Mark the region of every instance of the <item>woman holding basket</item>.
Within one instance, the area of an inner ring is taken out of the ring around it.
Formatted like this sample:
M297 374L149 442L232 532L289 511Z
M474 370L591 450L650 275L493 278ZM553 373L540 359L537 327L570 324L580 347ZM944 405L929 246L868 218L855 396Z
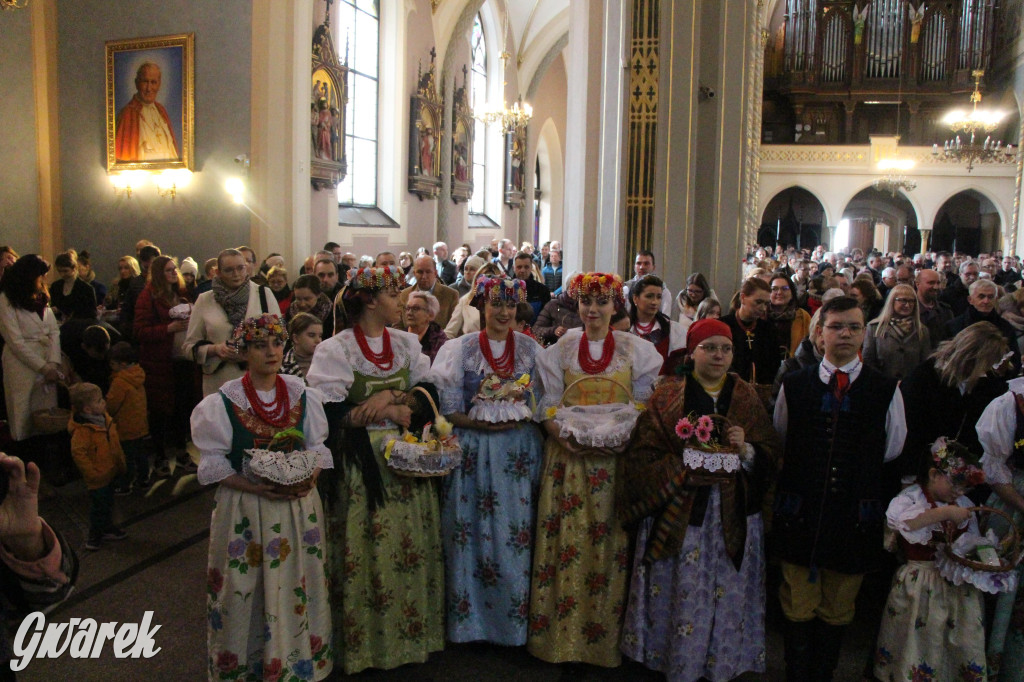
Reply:
M537 356L537 371L543 395L538 407L548 436L538 498L537 531L531 590L528 651L548 662L580 661L610 668L621 662L618 646L629 571L629 539L615 515L614 494L619 455L627 442L638 413L629 402L647 400L663 360L654 345L630 334L609 329L615 307L624 305L622 282L615 274L591 273L576 275L569 284L569 294L577 301L584 328L567 331L557 343ZM582 428L571 429L571 406L583 406Z
M389 669L408 663L426 661L430 653L444 648L443 599L444 574L440 537L438 498L431 480L397 475L388 468L385 453L389 441L400 437L399 427L411 427L415 434L434 416L426 397L410 390L425 379L431 367L414 334L387 328L400 320L402 310L399 295L403 272L395 267L359 268L341 295L350 326L317 346L306 381L323 392L330 433L328 443L338 463L334 480L321 480L328 520L329 570L334 610L334 641L346 675L371 667Z
M706 318L692 323L687 336L689 376L664 380L639 418L636 437L621 463L618 510L625 523L640 523L622 646L623 653L675 681L730 680L747 671L765 672L765 601L763 525L760 500L781 449L779 439L753 387L729 371L734 341L728 324Z
M333 467L331 454L323 444L328 430L319 392L306 389L300 377L278 375L287 333L278 315L245 319L233 332L231 342L249 368L242 378L228 381L196 407L191 417L193 441L201 453L197 477L202 485L219 483L211 524L207 593L209 679L325 679L332 670L331 617L324 564L323 509L315 485L319 471Z
M512 331L518 303L527 300L524 281L483 277L476 278L476 304L485 310L485 329L448 342L439 351L431 372L441 398L441 410L456 427L463 454L462 465L445 479L442 506L446 567L448 639L453 642L487 641L507 646L521 646L526 643L535 502L543 449L541 435L531 416L536 397L531 379L541 346L525 335Z

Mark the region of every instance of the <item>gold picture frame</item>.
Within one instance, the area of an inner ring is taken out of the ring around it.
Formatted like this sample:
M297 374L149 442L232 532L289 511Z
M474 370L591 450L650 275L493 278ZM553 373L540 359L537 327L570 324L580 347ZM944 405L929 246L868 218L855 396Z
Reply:
M107 172L134 170L194 169L194 33L112 41L106 41L106 68Z

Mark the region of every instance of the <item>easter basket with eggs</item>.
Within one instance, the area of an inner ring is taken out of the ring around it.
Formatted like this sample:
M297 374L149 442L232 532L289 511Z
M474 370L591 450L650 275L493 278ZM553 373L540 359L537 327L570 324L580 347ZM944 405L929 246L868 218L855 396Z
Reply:
M244 450L248 456L243 462L243 473L252 480L257 480L285 488L306 486L313 475L321 453L305 449L305 441L303 432L296 428L290 428L276 434L265 448L252 448Z
M532 382L529 374L524 374L517 378L503 378L496 374L492 374L483 379L476 394L472 400L472 405L468 413L468 418L493 423L519 421L532 418L532 410L528 402L531 395Z
M402 438L388 440L385 445L384 456L389 468L396 474L412 477L434 477L447 475L462 463L462 451L457 438L454 434L452 425L438 410L436 403L426 390L418 386L411 391L419 391L425 395L433 411L435 421L426 425L419 436L403 429Z

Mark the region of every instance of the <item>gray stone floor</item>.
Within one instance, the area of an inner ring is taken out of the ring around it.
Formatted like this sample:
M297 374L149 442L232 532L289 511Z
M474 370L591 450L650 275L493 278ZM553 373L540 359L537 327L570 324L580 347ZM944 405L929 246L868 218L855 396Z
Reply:
M68 601L48 617L49 622L66 623L72 618L92 618L100 622L140 622L146 610L154 611L153 622L162 626L154 638L162 649L153 659L117 660L108 646L100 660L76 660L69 658L34 660L18 678L22 682L140 680L156 682L205 679L205 580L209 517L213 504L213 489L201 489L193 475L162 480L144 495L117 498L117 511L130 538L90 553L82 550L88 526L88 496L81 481L45 490L40 510L47 520L62 531L81 555L81 572L77 588ZM450 646L422 665L412 665L389 671L369 671L350 677L335 673L331 680L353 679L380 682L448 680L478 682L494 680L522 682L660 680L664 677L630 661L615 669L547 664L529 655L524 649L475 644ZM848 637L836 682L859 682L887 588L883 577L866 581L857 620ZM783 680L782 639L769 594L769 671L763 675L746 675L743 680Z

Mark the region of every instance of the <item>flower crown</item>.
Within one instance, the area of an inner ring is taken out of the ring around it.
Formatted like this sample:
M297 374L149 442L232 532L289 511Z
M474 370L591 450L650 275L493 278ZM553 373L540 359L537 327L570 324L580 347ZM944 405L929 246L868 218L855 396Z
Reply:
M980 466L980 458L966 447L955 440L940 437L933 444L931 448L931 456L934 467L949 477L953 485L964 490L974 487L985 482L985 475Z
M619 303L624 303L623 286L622 280L615 274L594 272L577 274L570 282L568 291L571 298L578 300L583 296L608 297Z
M504 279L481 276L476 279L474 302L488 301L492 302L505 301L526 302L526 283L519 279Z
M233 330L230 342L235 348L242 350L257 340L275 337L284 342L289 338L286 326L280 317L275 314L265 313L258 317L248 317Z
M352 290L367 290L378 291L391 288L400 289L404 286L404 277L402 271L393 265L385 267L367 267L356 270L349 280L348 285Z

